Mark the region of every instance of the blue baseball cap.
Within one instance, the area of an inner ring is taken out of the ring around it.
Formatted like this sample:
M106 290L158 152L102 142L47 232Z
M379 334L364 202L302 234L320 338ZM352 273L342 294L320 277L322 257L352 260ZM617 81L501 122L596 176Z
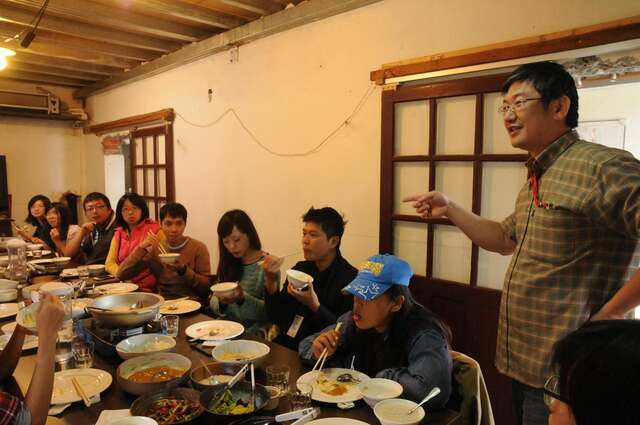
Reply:
M361 266L356 278L350 283L342 289L343 292L350 293L355 296L366 301L373 300L385 292L393 285L397 285L408 286L413 273L410 265L405 261L395 256L387 254L380 254L369 257Z

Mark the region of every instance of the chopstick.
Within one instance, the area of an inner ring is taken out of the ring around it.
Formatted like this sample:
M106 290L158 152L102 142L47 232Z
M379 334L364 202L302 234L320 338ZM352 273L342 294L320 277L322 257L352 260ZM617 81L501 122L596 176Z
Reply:
M207 364L200 358L200 360L202 364L205 369L209 374L209 377L213 377L214 375L214 374L209 368Z
M325 361L328 355L328 351L326 346L318 358L316 363L312 369L312 371L315 371L318 366L318 371L321 371ZM338 322L334 330L338 333L340 329L342 325L342 323L341 322Z
M90 407L91 404L87 396L82 387L75 377L72 377L72 382L78 395L80 395L83 400L86 407Z
M186 296L171 300L169 300L165 301L162 305L162 307L166 307L166 306L174 304L179 302L185 300L189 299L189 296Z
M157 239L156 235L154 234L150 231L148 231L148 235L153 236L156 240L158 243L158 250L163 254L167 254L167 252L162 245L161 241Z
M255 410L255 382L254 369L254 365L252 362L250 367L251 377L251 385L252 389L251 402L252 411Z

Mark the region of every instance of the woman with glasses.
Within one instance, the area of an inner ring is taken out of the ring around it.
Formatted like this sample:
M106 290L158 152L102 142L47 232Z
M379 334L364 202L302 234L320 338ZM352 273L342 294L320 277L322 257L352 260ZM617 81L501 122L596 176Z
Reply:
M640 398L640 321L634 320L589 321L583 326L567 335L556 344L552 360L552 367L558 373L549 377L544 387L545 399L550 411L549 425L640 425L640 411L636 404Z
M51 203L45 214L47 222L51 228L50 235L52 241L53 241L56 252L60 255L73 258L77 256L80 251L80 246L82 241L83 235L81 228L75 224L71 224L71 212L67 206L59 202Z
M29 231L23 227L15 226L17 234L28 242L42 244L46 248L56 248L50 237L49 233L51 229L46 220L45 215L46 210L51 206L51 202L49 198L40 194L32 197L28 203L28 215L24 221L35 228L30 236Z
M119 199L116 209L116 218L118 226L112 239L108 255L106 260L105 269L113 276L117 275L119 266L138 246L150 234L158 233L160 226L157 222L149 218L149 210L145 200L139 195L135 193L127 193ZM145 266L141 266L136 275L131 280L137 283L141 290L155 291L156 279L150 270Z

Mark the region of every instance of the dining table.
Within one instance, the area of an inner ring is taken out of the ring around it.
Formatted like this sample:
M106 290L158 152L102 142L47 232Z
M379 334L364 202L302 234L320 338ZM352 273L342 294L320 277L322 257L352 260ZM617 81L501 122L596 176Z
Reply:
M111 374L113 381L109 388L100 394L100 401L86 408L82 401L73 403L60 414L48 417L47 424L87 425L96 423L102 411L111 410L128 409L137 397L127 393L118 386L116 374L117 367L123 360L116 356L103 356L94 352L93 368L101 369ZM214 319L205 313L207 311L203 308L195 312L180 315L179 328L174 351L190 359L194 368L205 362L213 361L211 353L212 348L204 349L189 342L184 330L190 325ZM239 338L259 340L268 345L270 349L265 364L287 365L290 369L290 386L294 386L297 379L312 368L301 361L297 352L273 342L242 334ZM336 404L313 402L314 407L320 407L320 418L349 418L359 420L369 424L379 424L372 410L363 400L358 400L353 408L343 410L338 408ZM25 395L36 363L36 349L24 350L13 376L15 381L10 383ZM462 423L460 413L447 409L428 411L422 424L445 425L456 425ZM278 408L272 411L258 411L256 415L269 416L290 411L289 401L286 396L281 398ZM212 415L205 411L201 416L190 422L194 425L230 422L219 422L221 417ZM266 378L264 370L258 369L256 373L256 381L265 385ZM0 326L15 319L15 318L0 319ZM184 385L189 387L189 380Z

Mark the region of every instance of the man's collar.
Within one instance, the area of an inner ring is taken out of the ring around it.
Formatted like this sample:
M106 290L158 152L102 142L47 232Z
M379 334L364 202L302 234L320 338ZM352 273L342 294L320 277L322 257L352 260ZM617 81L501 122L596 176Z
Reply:
M545 149L537 158L531 157L527 160L525 164L528 170L528 178L535 174L538 178L542 176L547 169L572 145L579 139L578 133L574 130L570 130L562 135L548 146Z
M105 220L106 225L102 226L97 226L99 227L104 231L105 231L111 228L114 224L116 220L116 215L114 211L112 209L110 217L106 222Z

